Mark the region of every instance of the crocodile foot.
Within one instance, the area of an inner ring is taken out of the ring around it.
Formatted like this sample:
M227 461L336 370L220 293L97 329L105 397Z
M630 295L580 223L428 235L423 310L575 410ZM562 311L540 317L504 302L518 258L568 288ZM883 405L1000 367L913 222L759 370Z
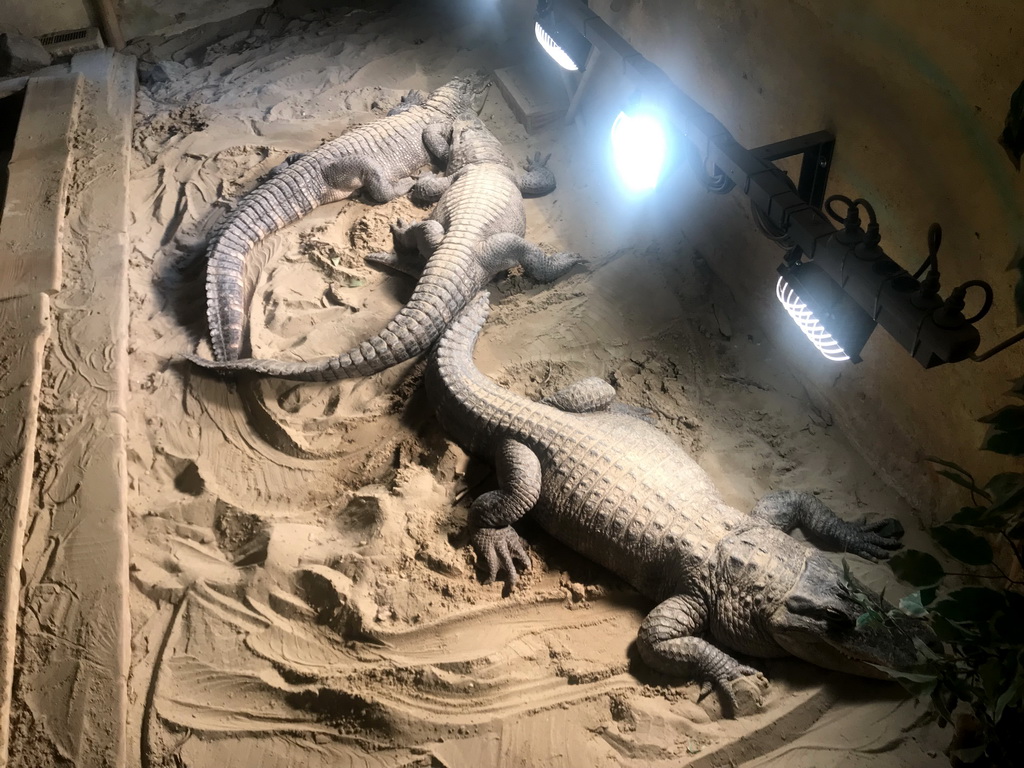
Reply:
M506 582L510 590L515 588L520 574L515 561L519 561L522 566L522 571L528 570L533 563L519 534L510 525L502 528L481 528L476 530L472 537L472 543L478 557L486 567L488 575L484 583L489 584L495 581L500 570L504 570L507 575Z
M538 150L532 157L528 155L524 166L527 171L531 171L547 167L547 164L551 157L550 153L545 156L540 152Z
M848 540L846 544L846 551L860 556L872 562L888 558L892 550L899 549L902 545L900 540L904 533L903 525L894 518L885 518L874 522L846 523L848 535Z
M765 697L770 687L769 680L759 671L749 666L741 665L734 672L734 676L729 679L716 682L718 687L729 703L732 717L745 717L757 713L763 708Z

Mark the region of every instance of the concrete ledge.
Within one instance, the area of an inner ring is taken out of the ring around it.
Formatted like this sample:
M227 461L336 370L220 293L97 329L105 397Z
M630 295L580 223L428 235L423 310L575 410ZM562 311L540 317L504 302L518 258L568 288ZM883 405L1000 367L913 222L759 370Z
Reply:
M22 767L58 765L97 768L126 765L127 688L129 649L126 441L128 297L128 178L135 91L135 60L106 50L77 55L71 65L87 81L72 156L74 199L65 223L76 235L63 241L63 285L52 301L52 336L43 370L36 471L24 550L22 614L18 640L17 675L12 704L10 765Z
M81 99L82 75L75 73L63 77L29 78L25 87L25 97L9 167L9 181L0 230L0 299L42 292L53 293L59 289L61 281L61 255L60 240L64 215L70 158L69 145L74 131Z

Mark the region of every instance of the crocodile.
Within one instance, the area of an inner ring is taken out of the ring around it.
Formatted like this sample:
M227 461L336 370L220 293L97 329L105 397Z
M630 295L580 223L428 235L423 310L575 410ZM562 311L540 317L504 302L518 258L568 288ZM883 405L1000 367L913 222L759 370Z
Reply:
M438 201L427 219L414 225L400 219L391 227L396 251L368 256L369 261L421 274L410 299L378 334L336 357L304 362L254 358L215 362L192 355L186 356L199 366L221 372L246 371L299 381L331 381L376 373L427 351L452 319L478 291L498 273L520 263L528 275L544 283L555 279L581 261L579 253L549 253L526 240L523 195L543 195L555 188L555 179L539 152L527 160L524 172L518 170L480 118L468 110L453 121L446 176L426 175L415 186L414 197ZM409 254L415 254L426 263L408 264Z
M224 218L210 238L206 284L208 305L207 312L214 357L219 360L238 359L242 343L244 308L243 266L250 250L262 239L312 211L316 206L345 199L362 188L376 202L386 202L408 192L414 184L411 174L435 157L441 161L447 160L449 127L455 117L480 102L487 80L481 75L451 80L424 99L418 92L410 92L385 118L353 128L310 152L290 155L262 184L241 199L235 208Z
M879 668L906 669L916 657L914 638L934 642L924 623L907 618L897 626L858 622L866 598L881 600L815 548L788 535L796 527L844 551L874 560L899 547L902 526L890 519L866 523L845 522L812 494L787 490L769 494L748 515L726 504L705 472L672 438L615 401L615 388L599 378L584 379L536 403L495 384L473 365L473 349L489 310L488 296L482 292L445 331L431 356L424 380L443 429L469 452L494 463L499 488L476 497L470 508L471 543L490 583L504 570L509 591L515 588L520 572L532 567L527 548L512 525L527 513L552 536L618 575L657 604L643 620L636 639L639 656L648 666L667 676L701 680L707 691L717 688L735 714L756 711L769 687L766 678L756 669L735 659L726 649L755 657L795 656L825 668L876 678L886 677Z

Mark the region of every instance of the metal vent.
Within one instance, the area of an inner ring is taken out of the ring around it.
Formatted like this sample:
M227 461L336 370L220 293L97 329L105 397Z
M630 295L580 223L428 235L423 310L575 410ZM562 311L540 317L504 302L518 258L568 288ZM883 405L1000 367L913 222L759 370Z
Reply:
M40 36L37 39L51 55L56 58L71 55L82 51L102 49L104 46L100 32L96 27L60 31Z

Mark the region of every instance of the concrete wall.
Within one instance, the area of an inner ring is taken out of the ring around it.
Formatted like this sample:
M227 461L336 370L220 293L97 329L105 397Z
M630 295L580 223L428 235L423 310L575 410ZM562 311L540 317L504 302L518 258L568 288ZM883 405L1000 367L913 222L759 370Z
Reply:
M144 35L178 33L196 26L233 17L255 8L270 6L274 0L220 0L216 3L205 0L116 0L115 5L125 40ZM49 32L98 25L92 0L1 0L0 5L0 29L7 28L28 36L37 36Z
M46 33L95 25L91 7L86 0L3 0L0 4L0 29L8 29L23 35L35 37Z
M1024 33L1024 3L1004 0L905 0L895 3L884 0L592 0L591 7L732 131L743 145L752 147L823 128L838 135L829 192L869 198L879 213L885 250L912 272L924 257L927 225L936 220L944 226L944 241L939 255L945 293L965 279L989 280L996 292L996 308L980 324L983 350L1019 329L1011 297L1015 274L1006 269L1024 240L1024 181L997 143L1012 93L1024 77L1020 42ZM925 371L881 329L875 331L858 366L829 364L804 340L774 300L775 273L782 252L754 231L744 195L736 191L727 197L698 195L676 203L674 211L687 235L741 300L751 304L770 336L814 390L824 398L844 429L888 480L923 507L951 490L931 472L922 456L932 454L956 461L984 476L1011 465L1001 457L977 450L985 430L975 419L1006 403L1008 380L1024 374L1024 343L984 363L966 362Z

